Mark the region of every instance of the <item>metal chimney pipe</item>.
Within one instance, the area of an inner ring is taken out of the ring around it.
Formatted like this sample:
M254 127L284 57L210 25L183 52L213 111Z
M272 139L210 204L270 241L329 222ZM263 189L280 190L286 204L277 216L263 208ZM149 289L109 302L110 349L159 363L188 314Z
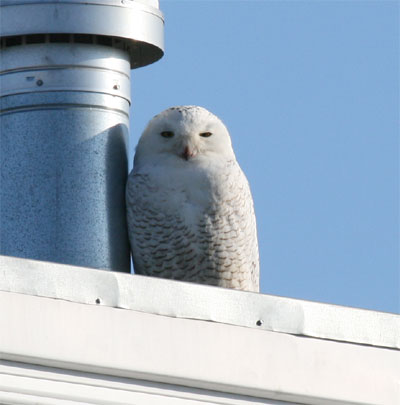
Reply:
M146 65L160 59L163 54L163 19L156 0L130 0L2 0L1 4L0 133L0 254L126 272L130 271L129 248L125 218L124 190L127 174L127 148L129 129L130 83L130 69Z

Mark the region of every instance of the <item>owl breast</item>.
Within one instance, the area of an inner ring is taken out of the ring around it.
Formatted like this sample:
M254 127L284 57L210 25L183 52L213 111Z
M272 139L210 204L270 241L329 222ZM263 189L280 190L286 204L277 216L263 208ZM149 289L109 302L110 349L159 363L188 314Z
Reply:
M146 275L252 291L259 291L258 272L258 251L255 218L252 199L247 180L236 162L230 161L225 167L214 170L207 168L196 168L178 172L153 169L148 171L132 172L129 177L127 187L127 215L135 272Z

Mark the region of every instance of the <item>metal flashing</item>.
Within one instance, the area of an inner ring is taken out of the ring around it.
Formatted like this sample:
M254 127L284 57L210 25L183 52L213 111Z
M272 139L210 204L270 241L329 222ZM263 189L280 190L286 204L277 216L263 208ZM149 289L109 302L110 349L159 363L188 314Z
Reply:
M126 274L4 256L0 256L0 291L11 292L64 300L87 304L120 308L172 317L203 320L301 336L395 349L400 349L400 315L393 314L267 295L142 276Z

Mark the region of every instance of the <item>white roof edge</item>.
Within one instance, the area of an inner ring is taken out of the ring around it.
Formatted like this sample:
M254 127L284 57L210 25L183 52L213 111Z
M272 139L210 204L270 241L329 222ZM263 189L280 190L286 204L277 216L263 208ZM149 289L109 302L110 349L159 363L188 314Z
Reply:
M216 399L216 392L192 387L145 381L136 379L113 376L99 375L92 373L73 370L66 372L62 369L10 361L0 361L0 372L2 386L0 390L0 404L17 405L40 404L63 405L65 400L65 405L77 404L81 405L99 403L103 405L130 405L134 404L159 405L253 405L261 402L253 397L219 392ZM284 402L272 400L263 400L262 404L277 405L294 405L293 402ZM82 400L82 390L89 401Z
M0 292L0 359L26 363L25 368L30 369L34 365L99 374L100 386L105 385L102 376L113 376L215 391L239 396L244 395L254 397L254 403L272 403L264 399L314 405L399 405L400 351L370 346L349 344L319 339L305 339L301 337L205 321L175 318L102 306L97 306L10 292ZM75 383L67 398L83 403L84 386ZM23 371L24 365L20 363L23 374L13 381L17 391L27 393L26 379L28 375ZM41 386L44 397L49 383L36 380L28 393L34 395ZM115 398L108 393L108 403L105 397L95 401L87 392L88 403L114 404ZM0 392L10 390L0 369ZM65 382L67 372L55 377L58 383ZM221 404L217 392L211 404ZM149 401L135 401L135 403L157 403ZM117 402L122 405L134 402ZM158 404L172 403L163 401Z
M161 279L99 270L5 256L0 256L0 291L19 293L50 298L54 298L86 304L96 304L179 318L197 319L295 335L396 349L400 349L400 315L274 296Z

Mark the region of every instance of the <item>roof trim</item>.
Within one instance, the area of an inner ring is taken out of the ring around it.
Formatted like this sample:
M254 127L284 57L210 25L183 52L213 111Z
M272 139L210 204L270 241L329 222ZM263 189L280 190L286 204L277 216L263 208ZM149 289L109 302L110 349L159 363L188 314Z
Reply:
M218 391L238 396L245 395L254 397L254 403L270 403L262 399L285 401L311 405L397 405L399 397L398 384L400 373L400 351L367 346L342 343L319 339L312 339L218 323L168 317L128 310L97 306L8 292L0 292L0 359L30 364L97 374L101 376L113 376L215 391L215 403L220 404ZM84 404L84 387L74 383L76 387L69 398ZM19 380L13 379L16 389L23 387L26 395L28 386L22 375ZM92 394L87 393L88 403L107 403L101 400L95 400ZM5 379L0 370L0 393L4 389ZM39 385L37 379L30 392L34 393ZM49 384L45 384L45 391L49 388Z
M189 283L113 272L4 256L0 256L0 291L12 292L65 300L79 303L121 308L171 317L203 320L295 335L396 349L400 349L400 316L393 314L300 300Z

